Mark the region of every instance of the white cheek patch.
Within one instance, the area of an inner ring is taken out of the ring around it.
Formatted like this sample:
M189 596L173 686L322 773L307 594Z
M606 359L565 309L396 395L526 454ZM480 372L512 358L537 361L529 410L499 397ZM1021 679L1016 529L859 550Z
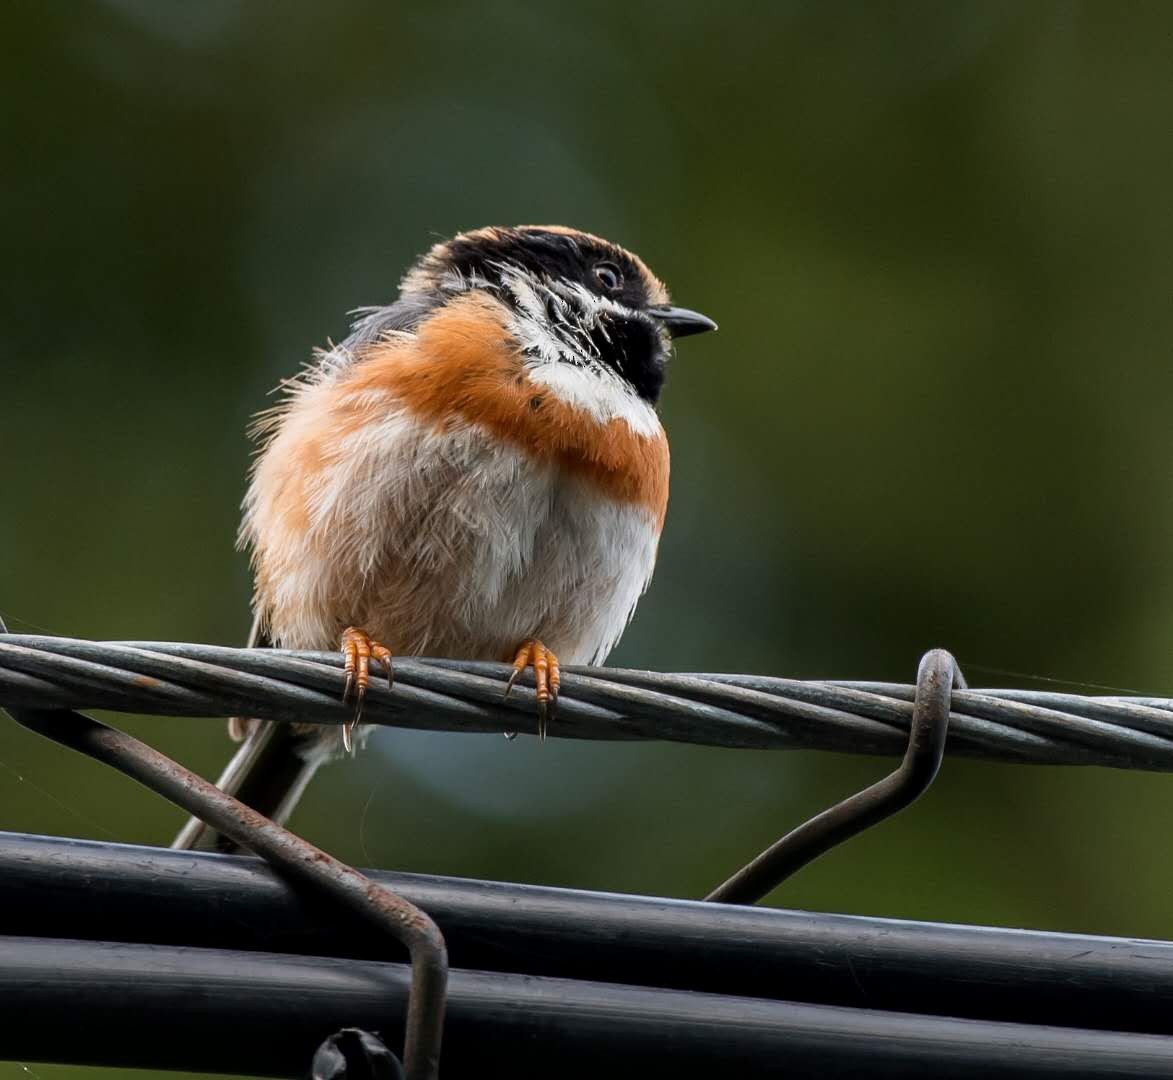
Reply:
M609 370L596 365L585 366L568 362L540 362L526 367L529 380L547 388L560 400L587 413L603 425L615 419L624 421L635 434L653 438L662 432L662 426L655 410Z
M635 313L574 283L547 284L512 268L502 267L502 277L518 308L509 328L527 358L526 371L531 382L542 385L562 401L588 414L602 424L621 419L637 435L654 438L663 430L654 408L637 394L633 387L599 359L597 347L591 340L587 327L597 327L606 333L600 318L606 314L634 317Z

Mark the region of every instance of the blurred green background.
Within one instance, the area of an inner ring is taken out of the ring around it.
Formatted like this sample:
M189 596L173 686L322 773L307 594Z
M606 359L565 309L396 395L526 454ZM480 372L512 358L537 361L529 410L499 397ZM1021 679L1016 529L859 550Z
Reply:
M103 3L6 4L2 119L0 353L0 609L16 631L241 643L249 625L247 564L232 546L250 449L243 431L271 387L347 326L347 309L388 301L406 264L437 237L486 223L561 222L591 229L639 251L686 304L714 315L722 332L683 345L662 406L673 447L673 492L658 575L614 661L669 670L744 670L807 677L910 679L924 648L949 646L976 685L1031 685L1036 675L1173 695L1173 304L1172 4L1047 2L670 4L251 4L109 0ZM879 775L889 763L862 758L384 732L361 759L323 771L291 824L344 859L374 866L694 897L790 825ZM1173 938L1168 834L1173 778L1099 770L1006 767L948 759L935 788L914 808L797 875L771 902L812 909ZM2 827L163 845L182 815L114 774L8 725L0 725ZM211 775L231 752L220 721L126 719L126 726ZM32 1065L42 1078L80 1072Z

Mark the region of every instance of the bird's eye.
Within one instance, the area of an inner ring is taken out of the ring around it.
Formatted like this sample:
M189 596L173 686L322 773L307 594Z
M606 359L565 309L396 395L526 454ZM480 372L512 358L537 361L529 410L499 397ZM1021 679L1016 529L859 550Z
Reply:
M606 292L616 292L623 286L623 278L620 269L613 263L604 261L596 264L593 269L595 278Z

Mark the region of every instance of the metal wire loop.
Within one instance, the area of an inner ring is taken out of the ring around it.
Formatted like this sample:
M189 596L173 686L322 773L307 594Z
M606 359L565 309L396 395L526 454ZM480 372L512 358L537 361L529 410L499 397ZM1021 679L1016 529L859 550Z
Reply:
M709 901L736 904L754 904L797 871L822 854L908 806L927 790L938 772L944 753L953 689L965 689L965 681L953 656L943 649L933 649L920 660L907 748L899 767L883 779L826 810L782 837L705 897Z

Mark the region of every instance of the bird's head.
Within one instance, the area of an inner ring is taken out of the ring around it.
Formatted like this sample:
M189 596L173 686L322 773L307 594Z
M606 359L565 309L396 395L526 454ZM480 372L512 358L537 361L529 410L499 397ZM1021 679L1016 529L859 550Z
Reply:
M559 226L484 227L435 245L408 273L401 284L401 302L424 315L460 295L479 290L487 293L507 309L510 329L531 365L569 364L595 371L602 378L623 380L641 399L654 404L659 396L673 339L717 328L712 320L689 309L672 306L666 288L636 255L598 236Z

